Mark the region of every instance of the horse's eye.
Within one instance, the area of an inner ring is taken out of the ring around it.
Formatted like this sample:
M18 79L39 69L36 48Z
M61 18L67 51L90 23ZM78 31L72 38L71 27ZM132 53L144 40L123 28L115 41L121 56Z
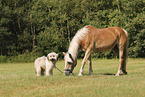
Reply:
M72 64L72 62L68 62L68 64Z

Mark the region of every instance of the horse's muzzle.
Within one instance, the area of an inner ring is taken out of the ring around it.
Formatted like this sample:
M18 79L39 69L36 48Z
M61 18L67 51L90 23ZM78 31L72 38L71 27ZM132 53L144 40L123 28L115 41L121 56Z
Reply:
M70 75L69 71L64 71L65 76L69 76Z
M72 74L72 70L68 69L64 69L64 72L65 76L69 76L70 74L71 72Z

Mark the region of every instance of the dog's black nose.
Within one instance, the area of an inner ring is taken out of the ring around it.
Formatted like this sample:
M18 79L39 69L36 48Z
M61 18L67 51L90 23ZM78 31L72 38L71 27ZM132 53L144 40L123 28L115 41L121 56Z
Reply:
M52 59L49 60L54 61L56 60L52 58Z

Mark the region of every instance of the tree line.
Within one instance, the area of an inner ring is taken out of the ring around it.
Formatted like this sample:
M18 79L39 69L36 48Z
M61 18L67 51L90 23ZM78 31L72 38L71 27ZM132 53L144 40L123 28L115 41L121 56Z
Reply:
M34 54L38 56L45 55L52 51L57 52L66 52L68 48L70 42L73 37L78 30L86 25L91 25L98 28L103 28L115 26L118 26L128 31L128 39L129 43L128 48L128 53L129 57L145 57L145 0L0 0L0 40L0 48L1 56L16 56L26 54L34 55ZM94 53L93 56L98 57L109 57L113 56L112 50L111 52L99 53ZM82 53L84 52L79 52Z

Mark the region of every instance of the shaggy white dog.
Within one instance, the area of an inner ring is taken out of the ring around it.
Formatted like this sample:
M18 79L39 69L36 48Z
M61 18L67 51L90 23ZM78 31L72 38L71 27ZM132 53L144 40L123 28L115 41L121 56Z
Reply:
M57 61L58 56L59 55L54 52L52 52L48 54L47 57L43 56L39 58L36 59L34 64L34 68L35 66L37 76L44 75L44 71L46 71L46 76L54 75L53 74L53 68L54 68Z

